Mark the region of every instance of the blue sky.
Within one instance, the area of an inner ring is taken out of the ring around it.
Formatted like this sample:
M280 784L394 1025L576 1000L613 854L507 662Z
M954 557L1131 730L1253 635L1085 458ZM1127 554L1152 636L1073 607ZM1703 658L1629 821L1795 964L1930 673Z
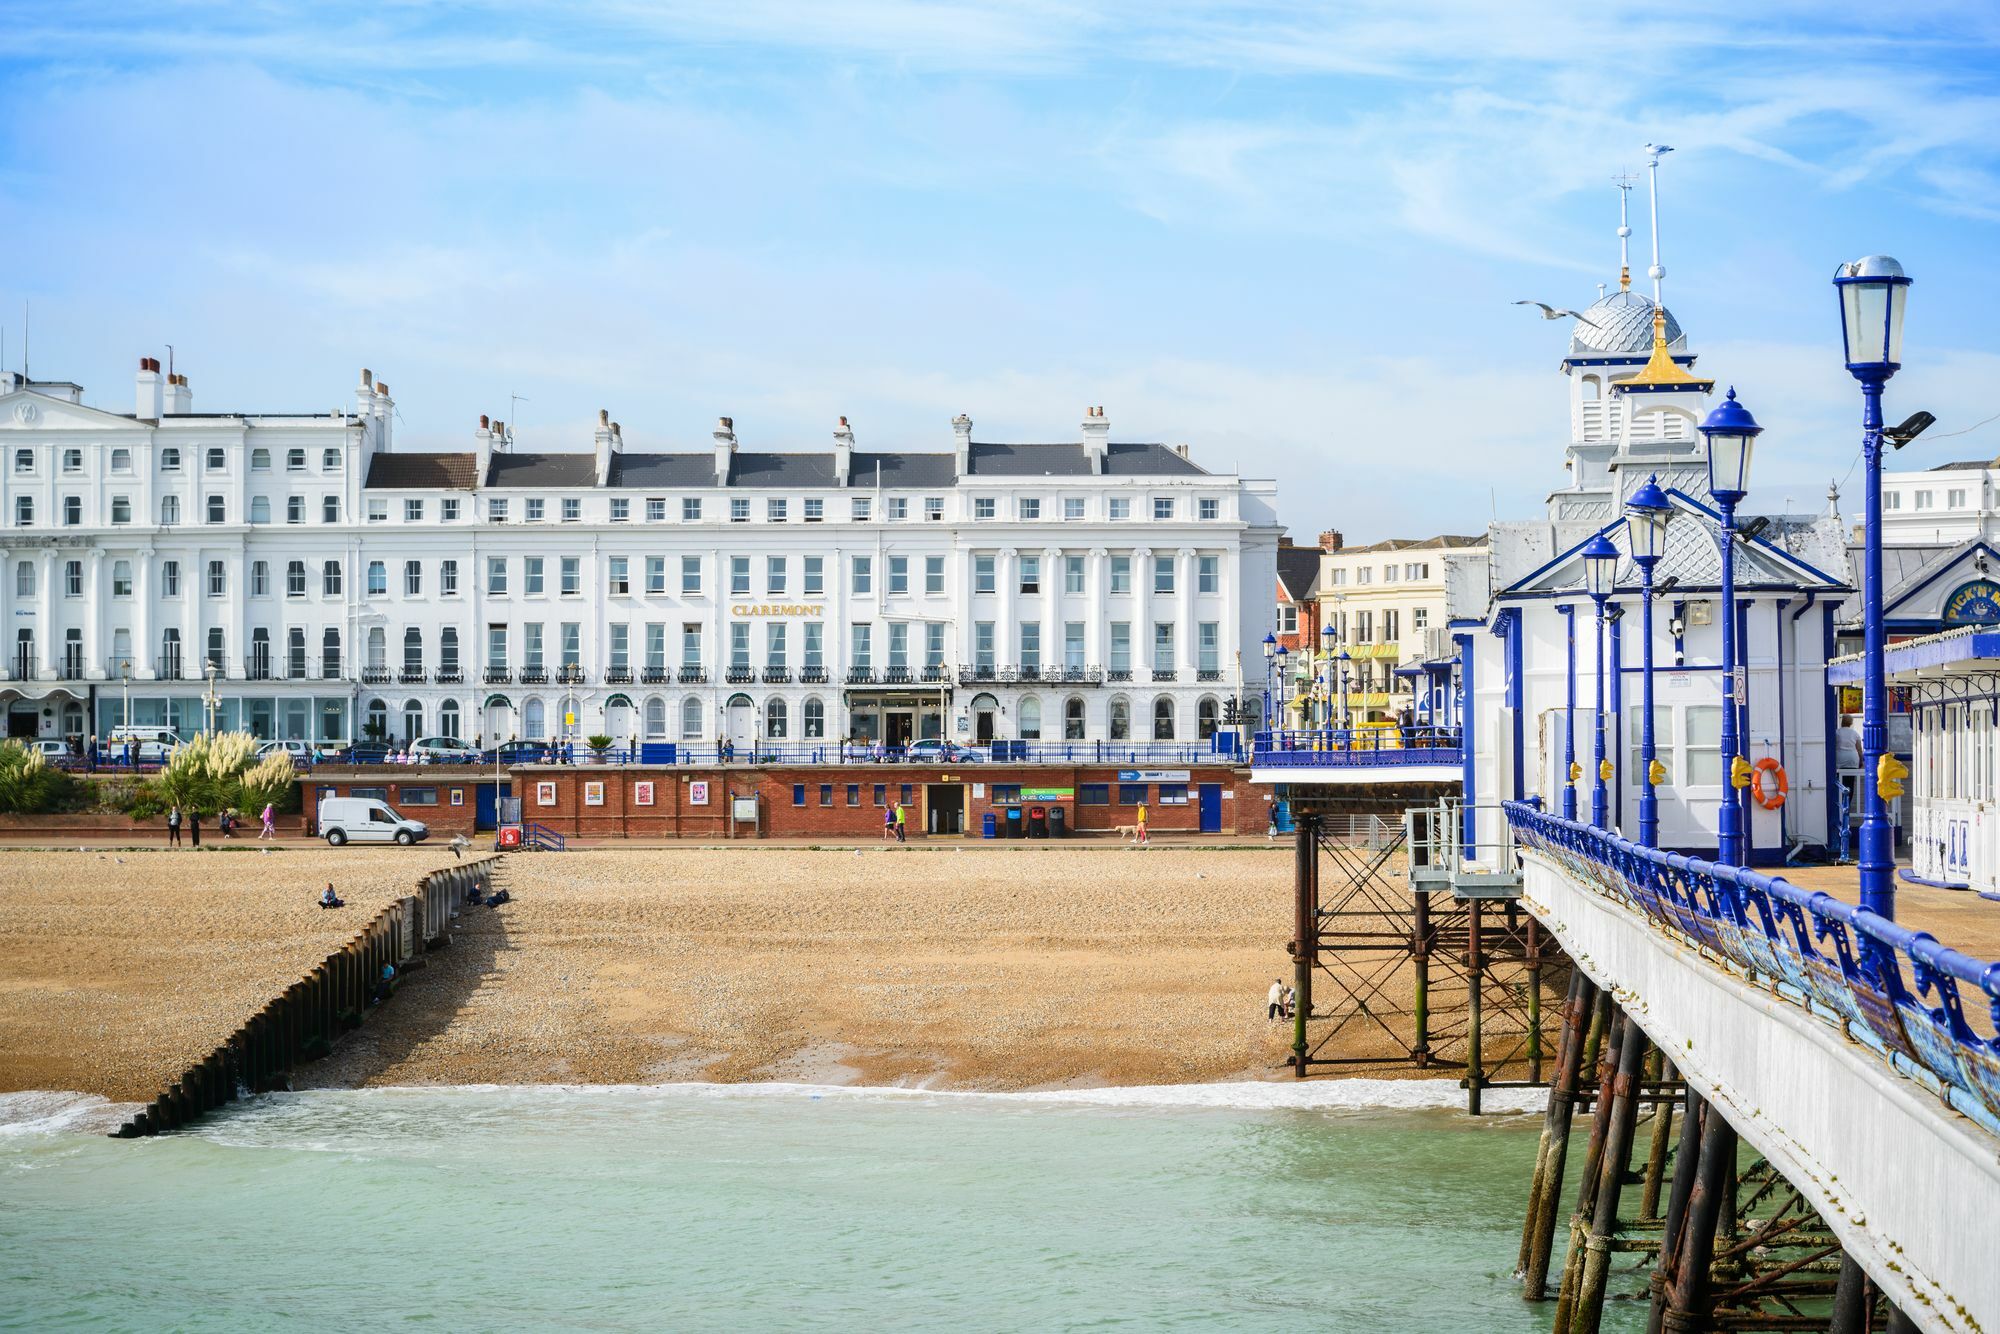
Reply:
M135 359L173 344L201 409L311 410L345 403L364 364L393 385L405 447L467 448L478 414L516 415L525 447L581 447L606 406L635 450L704 447L715 416L733 415L745 448L825 448L842 413L864 447L948 448L950 417L968 411L982 439L1074 439L1085 404L1106 404L1116 438L1186 441L1209 467L1279 479L1283 516L1302 537L1335 526L1356 540L1478 528L1490 515L1524 517L1561 478L1563 330L1509 304L1522 297L1581 307L1616 276L1614 173L1639 169L1647 140L1675 145L1662 174L1667 296L1711 374L1735 385L1766 426L1753 505L1787 495L1811 504L1853 467L1857 398L1839 365L1832 268L1865 252L1895 253L1918 279L1892 414L1929 407L1939 436L1999 413L2000 11L1984 3L1459 4L1385 0L1305 4L733 0L722 4L31 5L0 3L0 319L18 367L22 301L33 303L33 371L86 383L92 402L126 409ZM1907 451L1911 462L2000 454L1999 422Z

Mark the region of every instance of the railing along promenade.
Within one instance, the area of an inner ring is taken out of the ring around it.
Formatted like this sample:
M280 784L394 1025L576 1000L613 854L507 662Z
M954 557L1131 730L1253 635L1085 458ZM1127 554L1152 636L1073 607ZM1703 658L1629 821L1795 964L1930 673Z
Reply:
M1331 768L1458 767L1464 762L1459 729L1426 726L1403 729L1377 728L1330 728L1263 731L1253 736L1250 760L1254 768Z
M1805 891L1780 878L1636 845L1614 834L1543 812L1522 802L1504 805L1517 845L1554 858L1570 876L1727 962L1749 979L1789 1002L1803 1006L1941 1093L1956 1109L2000 1134L2000 1001L2000 965L1973 958L1920 933L1822 892ZM1971 1022L1983 1008L1984 1035Z

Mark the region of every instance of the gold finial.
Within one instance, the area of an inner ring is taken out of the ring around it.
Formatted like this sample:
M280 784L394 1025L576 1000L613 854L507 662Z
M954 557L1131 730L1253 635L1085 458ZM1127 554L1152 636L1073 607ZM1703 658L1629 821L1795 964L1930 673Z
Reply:
M1636 390L1659 391L1688 390L1704 393L1712 391L1714 381L1701 379L1687 372L1674 361L1668 350L1665 333L1666 311L1656 304L1653 318L1654 328L1653 346L1648 362L1635 377L1613 383L1614 390Z
M1629 265L1621 265L1620 286L1621 291L1630 291L1630 270Z

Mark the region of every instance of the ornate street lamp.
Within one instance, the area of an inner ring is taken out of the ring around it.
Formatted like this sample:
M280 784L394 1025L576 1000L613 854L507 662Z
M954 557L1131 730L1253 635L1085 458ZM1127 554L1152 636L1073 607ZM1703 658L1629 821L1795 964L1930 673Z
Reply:
M1351 750L1353 740L1351 732L1351 714L1349 704L1350 654L1346 648L1342 648L1339 655L1340 713L1340 727L1346 736L1345 743Z
M1290 714L1288 693L1290 689L1289 664L1289 652L1286 646L1280 643L1275 650L1274 659L1276 665L1275 676L1278 688L1277 704L1282 714ZM1279 718L1281 730L1285 730L1288 718Z
M1626 508L1628 547L1642 577L1642 783L1639 800L1639 843L1646 847L1658 847L1658 809L1656 787L1665 775L1655 756L1653 611L1655 566L1664 554L1666 531L1673 510L1656 477L1651 477L1628 498Z
M1321 645L1321 656L1327 688L1322 710L1328 748L1332 748L1334 719L1331 695L1333 661L1336 644L1336 629L1332 623L1323 625L1320 633Z
M1274 633L1267 633L1262 642L1262 648L1265 665L1265 680L1262 698L1264 705L1259 719L1261 728L1268 732L1274 728L1271 714L1272 696L1272 684L1275 656L1278 646Z
M1619 551L1601 531L1582 550L1586 590L1595 604L1596 614L1595 631L1594 781L1591 800L1591 824L1600 830L1608 827L1608 779L1612 766L1606 755L1605 703L1606 649L1606 620L1608 599L1614 590Z
M1863 814L1859 843L1860 905L1886 918L1893 918L1895 892L1891 831L1883 786L1894 779L1887 747L1887 712L1881 534L1882 396L1885 383L1900 367L1905 304L1911 280L1894 258L1877 255L1840 266L1834 280L1840 303L1846 367L1861 385L1864 398L1863 451L1865 478L1863 601L1864 638L1864 688L1862 742L1864 757Z
M1709 489L1719 508L1721 537L1721 586L1723 707L1720 752L1725 788L1718 821L1718 859L1723 865L1742 866L1744 830L1738 787L1747 784L1747 775L1739 775L1737 709L1747 693L1737 658L1734 565L1734 509L1747 492L1747 480L1754 444L1762 429L1736 398L1732 387L1725 400L1699 424L1707 455Z

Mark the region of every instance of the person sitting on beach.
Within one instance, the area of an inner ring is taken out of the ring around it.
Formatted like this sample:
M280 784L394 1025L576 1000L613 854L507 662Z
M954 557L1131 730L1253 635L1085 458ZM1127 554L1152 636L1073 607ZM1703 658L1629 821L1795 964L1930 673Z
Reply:
M345 906L344 901L337 896L333 885L330 881L326 886L319 900L319 907L323 909L337 909Z
M396 973L393 964L385 962L379 979L371 990L369 1003L376 1004L385 1001L391 992Z
M502 904L510 901L511 897L510 891L503 887L492 894L487 901L487 906L496 908Z
M1281 979L1274 979L1267 996L1267 1017L1273 1021L1283 1016L1285 989Z
M477 905L483 902L484 894L481 881L475 880L468 889L465 897L468 904Z

